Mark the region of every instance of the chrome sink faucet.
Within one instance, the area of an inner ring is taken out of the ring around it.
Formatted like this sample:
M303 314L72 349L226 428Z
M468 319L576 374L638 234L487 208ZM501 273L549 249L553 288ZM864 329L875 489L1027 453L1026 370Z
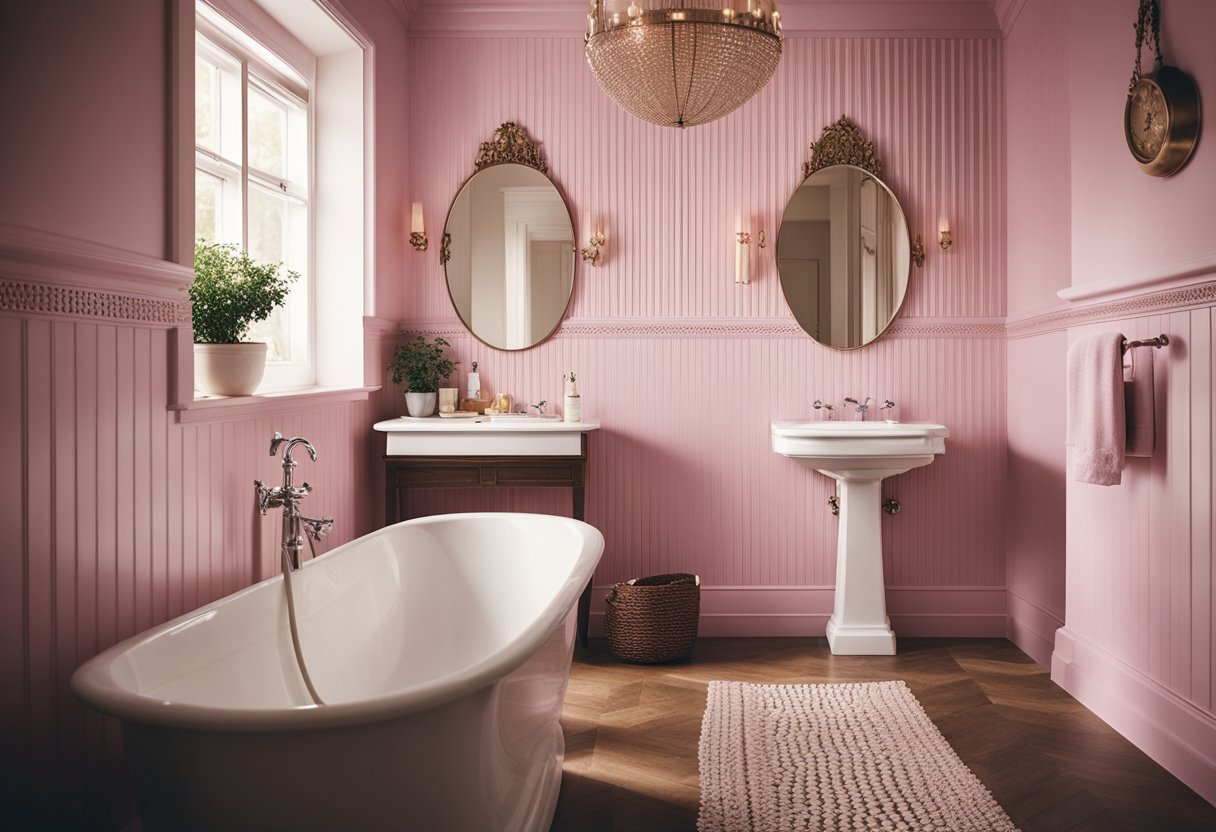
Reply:
M274 432L268 455L276 456L281 445L286 443L282 461L283 475L283 485L278 487L268 487L260 480L254 480L259 511L264 516L270 508L284 508L283 515L281 544L290 568L294 571L300 569L300 552L305 544L300 529L306 527L305 531L315 540L319 540L331 532L334 522L333 518L310 519L299 512L299 502L312 491L312 486L305 482L299 487L293 486L293 470L298 464L292 457L293 449L298 445L304 445L312 461L317 461L317 449L304 437L285 439L280 433Z
M864 401L860 402L856 399L851 397L847 397L843 400L845 404L851 404L855 406L855 410L859 419L864 421L871 402L874 401L873 397L866 397Z

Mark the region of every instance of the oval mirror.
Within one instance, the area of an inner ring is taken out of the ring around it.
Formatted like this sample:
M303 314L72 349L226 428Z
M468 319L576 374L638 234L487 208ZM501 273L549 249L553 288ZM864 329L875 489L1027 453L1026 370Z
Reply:
M904 300L910 265L910 241L904 213L891 190L875 174L854 165L831 165L820 169L804 180L785 207L777 243L777 263L783 294L798 323L815 341L838 350L854 349L875 341L892 322Z
M553 182L543 172L523 164L501 163L482 168L467 180L450 207L444 230L444 265L448 290L457 315L472 334L485 344L503 350L527 349L547 339L559 326L572 294L575 261L573 221L564 200Z

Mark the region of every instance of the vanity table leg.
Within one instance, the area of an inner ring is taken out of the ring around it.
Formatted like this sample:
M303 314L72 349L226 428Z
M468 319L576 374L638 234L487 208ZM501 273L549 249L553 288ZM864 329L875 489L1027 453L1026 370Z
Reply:
M394 465L390 463L385 468L385 474L386 478L385 489L386 500L385 505L385 515L384 526L393 525L400 521L400 490Z
M577 631L579 643L584 649L588 644L589 620L593 578L588 581L579 599L577 618ZM576 520L584 521L584 487L575 485L572 489L572 515ZM577 480L582 482L582 475Z

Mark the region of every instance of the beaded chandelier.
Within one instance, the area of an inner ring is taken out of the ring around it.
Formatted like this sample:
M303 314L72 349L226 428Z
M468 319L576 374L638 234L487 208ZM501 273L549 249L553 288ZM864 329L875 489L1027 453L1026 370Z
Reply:
M650 123L681 128L707 123L730 113L750 99L771 79L783 52L779 13L771 0L592 0L584 48L592 73L605 92L623 109Z

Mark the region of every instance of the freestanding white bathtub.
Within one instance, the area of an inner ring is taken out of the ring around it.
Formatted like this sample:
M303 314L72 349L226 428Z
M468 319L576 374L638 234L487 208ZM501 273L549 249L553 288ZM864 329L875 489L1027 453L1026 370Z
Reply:
M288 625L282 575L257 584L115 646L84 664L72 678L72 689L86 704L123 720L126 757L136 779L145 831L377 830L547 830L557 801L564 744L559 722L575 637L575 603L600 558L604 540L598 530L577 520L541 515L487 513L439 516L408 521L362 537L304 565L294 576L301 641L311 675L325 706L312 705L295 663Z

